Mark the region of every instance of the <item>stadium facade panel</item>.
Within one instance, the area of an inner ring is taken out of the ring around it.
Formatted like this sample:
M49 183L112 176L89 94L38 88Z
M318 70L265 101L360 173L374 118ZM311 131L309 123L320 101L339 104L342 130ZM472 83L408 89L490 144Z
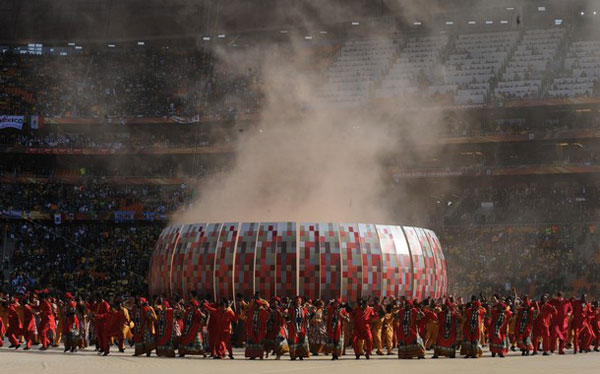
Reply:
M229 222L225 223L204 223L169 226L163 230L152 253L148 278L151 295L186 296L195 291L200 296L232 299L238 294L249 297L258 291L265 298L300 295L312 299L340 298L353 301L360 297L404 296L421 300L427 297L440 297L448 294L447 269L442 247L435 233L428 229L406 226L357 224L275 222Z

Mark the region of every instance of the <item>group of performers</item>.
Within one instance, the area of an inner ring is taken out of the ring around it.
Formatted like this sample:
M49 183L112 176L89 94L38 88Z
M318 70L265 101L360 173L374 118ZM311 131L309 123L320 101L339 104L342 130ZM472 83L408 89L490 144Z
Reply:
M215 303L192 296L188 300L157 297L151 303L144 297L123 299L111 297L107 301L101 294L89 301L66 292L62 297L54 297L46 292L33 292L25 295L0 297L0 348L6 336L10 344L9 348L29 350L36 343L41 351L63 343L65 352L73 352L94 345L99 354L108 355L113 344L123 353L126 342L135 347L134 356L155 354L162 357L197 355L217 359L234 358L232 347L245 347L245 356L251 360L268 358L271 354L277 359L287 353L292 360L302 360L312 355L329 354L336 361L351 346L356 359L373 355L392 355L394 348L401 359L424 358L427 350L433 350L433 359L443 356L453 358L458 354L468 358L480 358L487 344L492 356L505 357L509 350L520 350L522 355L565 353L565 349L573 349L574 353L598 351L600 340L600 309L597 302L589 303L586 296L567 299L559 292L551 298L546 294L536 301L524 297L495 295L489 300L481 295L465 302L460 298L446 297L437 300L429 298L420 302L406 298L360 299L351 304L338 300L306 300L301 297L262 299L258 293L248 302L239 297L234 303L224 300Z

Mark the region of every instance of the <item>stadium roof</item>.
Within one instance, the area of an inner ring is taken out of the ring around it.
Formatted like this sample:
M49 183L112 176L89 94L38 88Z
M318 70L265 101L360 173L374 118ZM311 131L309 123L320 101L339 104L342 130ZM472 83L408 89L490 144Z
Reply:
M426 19L434 14L465 15L464 9L469 9L469 15L479 12L488 12L492 14L499 8L513 8L518 12L527 7L532 8L543 6L550 12L572 12L598 6L600 12L600 1L594 0L370 0L167 0L1 0L0 5L0 42L10 43L36 41L41 42L77 40L82 41L112 41L206 35L296 27L315 28L352 21L384 17L411 22L417 19Z

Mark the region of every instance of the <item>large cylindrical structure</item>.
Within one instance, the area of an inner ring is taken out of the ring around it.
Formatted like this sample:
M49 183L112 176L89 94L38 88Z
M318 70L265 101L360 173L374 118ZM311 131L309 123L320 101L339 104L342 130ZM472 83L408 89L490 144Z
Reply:
M448 287L446 263L439 240L433 231L417 227L367 224L272 222L204 223L169 226L162 231L151 257L149 276L149 287L152 295L187 296L193 291L201 295L232 299L237 293L249 298L256 290L265 298L300 295L313 299L339 297L345 300L355 300L359 297L378 296L405 296L419 299L446 296Z

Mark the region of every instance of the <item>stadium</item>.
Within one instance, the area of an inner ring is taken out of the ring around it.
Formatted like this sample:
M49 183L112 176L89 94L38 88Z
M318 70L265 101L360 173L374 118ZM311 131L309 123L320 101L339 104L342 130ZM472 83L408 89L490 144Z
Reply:
M342 370L363 371L371 363L385 371L405 364L405 369L507 372L527 370L590 370L598 365L600 336L600 248L596 228L600 218L600 1L425 0L228 0L123 0L0 1L0 338L0 351L15 370L37 371L41 359L53 369L105 367L109 370L235 370L243 357L262 359L249 371L332 370L329 359L347 359ZM391 358L478 357L487 357L468 367L458 360L399 362ZM284 358L310 360L311 367L296 368ZM235 362L206 361L194 356L241 358ZM172 357L186 356L168 361L126 355ZM555 357L518 357L538 353Z

